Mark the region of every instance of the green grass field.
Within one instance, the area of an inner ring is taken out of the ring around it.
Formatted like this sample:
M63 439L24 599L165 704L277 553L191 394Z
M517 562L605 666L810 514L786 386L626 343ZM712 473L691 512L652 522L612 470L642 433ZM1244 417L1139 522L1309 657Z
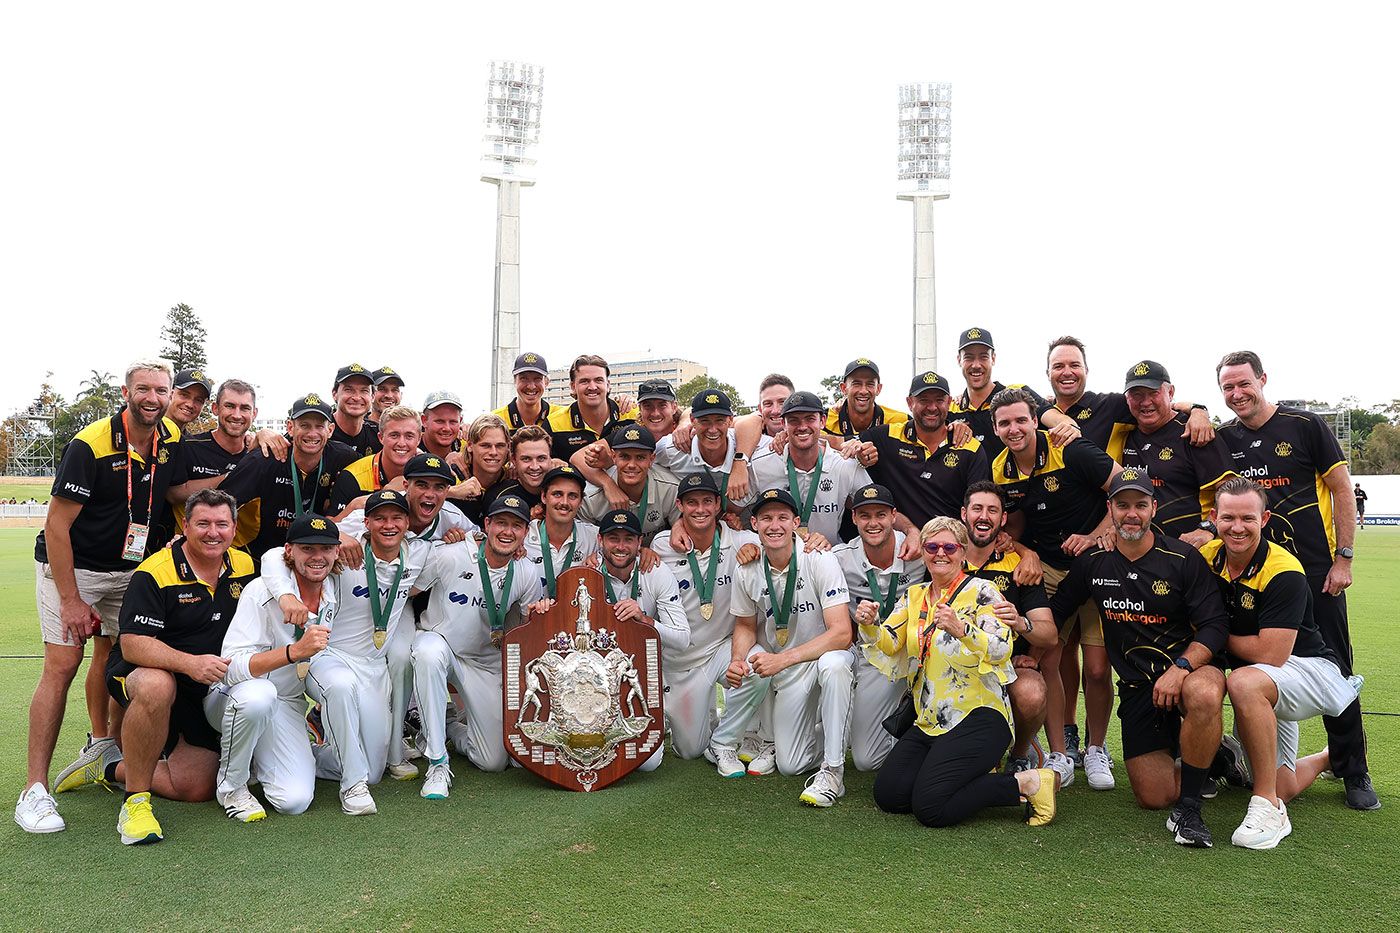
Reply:
M22 502L32 498L40 502L45 502L49 501L52 484L52 479L34 479L11 477L0 477L0 499L14 498Z
M97 787L59 797L68 831L35 838L8 821L0 833L0 927L8 929L409 929L964 929L968 930L1107 929L1395 929L1400 900L1393 870L1400 831L1400 650L1388 632L1400 594L1400 531L1376 529L1361 534L1350 610L1359 670L1365 674L1372 774L1385 807L1364 815L1344 808L1340 783L1321 782L1290 807L1295 833L1273 852L1236 850L1227 839L1244 814L1247 792L1226 788L1205 810L1218 847L1206 852L1173 845L1159 814L1136 810L1121 763L1115 792L1091 792L1080 777L1060 798L1059 818L1050 826L1032 831L1012 811L992 812L953 830L922 829L910 818L883 815L871 803L872 776L847 770L847 797L828 812L800 806L800 778L720 780L707 763L673 761L592 796L555 790L520 770L484 775L454 756L456 782L449 801L422 801L416 784L379 784L377 817L342 816L333 784L322 782L310 812L247 826L231 823L214 804L156 803L167 841L155 846L123 848L114 833L119 798ZM40 671L29 529L0 529L0 784L11 802L23 788L27 701ZM77 752L86 722L79 689L73 691L54 772ZM1303 728L1304 751L1324 744L1319 722Z

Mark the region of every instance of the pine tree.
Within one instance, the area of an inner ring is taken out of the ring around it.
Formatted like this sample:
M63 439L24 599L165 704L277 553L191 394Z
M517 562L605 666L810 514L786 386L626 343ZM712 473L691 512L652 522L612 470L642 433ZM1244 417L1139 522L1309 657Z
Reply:
M207 358L205 350L207 335L205 328L198 316L189 305L181 303L172 307L168 313L160 335L163 345L161 352L163 357L170 360L176 371L187 369L201 370L207 368Z

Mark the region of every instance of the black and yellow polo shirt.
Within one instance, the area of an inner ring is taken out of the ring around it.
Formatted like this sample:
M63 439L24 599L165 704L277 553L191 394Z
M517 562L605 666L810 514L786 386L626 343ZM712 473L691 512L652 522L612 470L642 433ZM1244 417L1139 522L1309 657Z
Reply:
M1288 628L1298 631L1291 655L1301 657L1321 657L1336 662L1336 657L1325 644L1314 618L1312 592L1301 564L1286 548L1262 540L1239 577L1231 580L1223 542L1217 539L1206 544L1200 551L1218 577L1217 581L1230 619L1230 634L1242 636L1257 636L1264 628ZM1231 667L1243 666L1249 662L1227 655Z
M1030 476L1022 476L1010 451L1003 449L991 465L992 478L1007 497L1008 511L1022 511L1026 520L1021 542L1035 550L1042 562L1059 569L1068 568L1072 559L1061 548L1067 538L1075 534L1086 534L1094 529L1106 513L1105 486L1115 465L1105 452L1081 437L1062 447L1052 446L1046 431L1037 431L1035 464Z
M511 433L527 424L519 412L518 401L513 398L507 405L492 412L504 421ZM558 410L547 401L541 399L541 411L536 421L530 423L549 430L549 419L552 411Z
M355 452L342 444L332 441L325 448L319 467L310 471L299 470L289 452L287 462L263 455L260 450L249 451L219 487L234 496L239 505L238 525L235 546L244 548L252 557L256 566L267 549L284 546L287 530L296 515L296 493L299 492L304 508L322 515L337 514L332 508L334 483L342 470L357 459ZM293 472L296 476L297 490L293 488Z
M974 439L961 446L953 446L949 439L932 451L918 438L913 420L871 428L859 436L862 441L873 443L879 454L878 462L867 470L873 482L886 486L890 490L897 508L918 528L935 516L959 516L966 487L973 482L990 478L988 462L979 442Z
M991 582L1008 602L1014 605L1021 616L1027 616L1030 611L1049 608L1049 601L1043 583L1023 584L1015 582L1014 573L1021 562L1019 555L1013 551L1004 552L994 551L986 562L976 567L964 562L964 570L971 575ZM1029 647L1022 636L1016 635L1017 654Z
M354 499L373 492L387 484L389 480L384 471L381 460L382 452L354 460L340 472L333 484L331 514L339 514Z
M568 406L557 406L550 409L545 428L552 436L552 456L567 463L574 452L608 435L618 426L636 422L641 414L636 407L622 413L614 399L607 399L609 418L599 433L586 426L576 401Z
M1324 478L1347 461L1335 436L1317 414L1286 406L1279 406L1273 416L1255 432L1235 419L1219 427L1218 434L1230 451L1232 470L1265 488L1272 517L1264 531L1269 539L1293 552L1309 576L1325 576L1335 557L1335 534L1332 497Z
M360 456L367 456L378 452L383 448L379 438L379 425L366 417L358 434L351 435L344 431L336 422L332 421L333 428L331 440L341 443L355 451Z
M1036 410L1034 414L1037 420L1052 407L1044 398L1024 384L1005 385L994 380L991 392L980 406L972 406L966 387L960 395L951 399L947 419L949 424L960 421L968 423L973 435L982 445L988 459L993 460L1005 448L995 433L990 403L997 393L1007 388L1015 388L1027 390L1036 400Z
M1123 445L1125 438L1136 426L1124 393L1096 393L1086 391L1080 399L1062 411L1066 416L1074 420L1083 437L1109 454L1112 459L1123 465L1122 455Z
M1126 437L1120 462L1125 466L1136 466L1151 477L1157 508L1152 529L1158 533L1178 537L1197 529L1213 507L1215 487L1233 474L1229 450L1219 436L1202 447L1191 446L1188 438L1181 436L1187 421L1187 415L1179 414L1150 435L1135 427Z
M132 570L138 563L122 559L130 523L159 526L167 509L165 498L168 487L185 482L181 432L171 419L163 417L157 426L153 465L151 448L128 453L128 444L121 411L111 417L93 423L78 432L64 450L50 494L82 505L70 533L75 569L108 572ZM36 538L35 560L48 563L47 545L42 530ZM160 546L153 536L148 542L148 553ZM130 463L131 497L127 495L128 463Z
M181 440L181 452L186 480L201 480L224 475L230 473L247 452L242 448L236 453L229 453L215 438L211 430L196 434L185 434ZM184 506L182 502L172 506L177 531L183 531Z
M223 568L216 585L212 587L198 578L186 559L182 539L177 539L171 546L145 559L133 574L119 615L119 638L110 655L108 677L123 677L135 667L121 657L121 642L128 634L154 637L172 649L194 655L220 655L225 634L232 619L242 590L256 577L252 558L237 549L230 549L225 555ZM206 688L183 674L176 673L177 681L202 693Z
M850 420L847 400L838 404L828 408L824 430L827 434L848 439L856 437L862 432L855 429ZM888 424L902 423L910 419L907 413L878 404L874 406L871 425L865 430L873 430Z

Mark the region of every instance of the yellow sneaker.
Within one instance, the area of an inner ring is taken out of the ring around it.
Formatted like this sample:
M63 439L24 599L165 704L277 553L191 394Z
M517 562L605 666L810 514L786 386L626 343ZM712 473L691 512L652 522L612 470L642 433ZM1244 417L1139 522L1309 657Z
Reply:
M89 738L78 758L59 773L54 788L54 793L65 793L87 785L107 783L104 777L106 767L112 762L121 760L122 754L113 738L93 739Z
M1056 810L1056 772L1048 768L1037 769L1040 779L1040 786L1036 792L1025 797L1029 810L1027 821L1031 826L1042 826L1051 822L1054 818Z
M164 839L160 825L154 816L151 803L151 796L149 792L134 794L127 798L121 809L117 823L121 841L125 845L142 844L158 842Z

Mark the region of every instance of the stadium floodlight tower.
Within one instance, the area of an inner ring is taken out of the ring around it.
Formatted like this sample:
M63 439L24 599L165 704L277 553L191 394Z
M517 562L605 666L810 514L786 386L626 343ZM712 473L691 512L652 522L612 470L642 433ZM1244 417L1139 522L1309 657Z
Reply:
M514 394L513 363L520 350L520 188L533 185L534 152L539 141L544 68L521 62L492 61L487 88L482 180L498 186L494 294L491 405L493 409L506 404Z
M913 201L914 228L913 365L915 373L938 369L934 265L934 202L950 196L951 114L951 83L918 83L901 85L899 91L898 199Z

